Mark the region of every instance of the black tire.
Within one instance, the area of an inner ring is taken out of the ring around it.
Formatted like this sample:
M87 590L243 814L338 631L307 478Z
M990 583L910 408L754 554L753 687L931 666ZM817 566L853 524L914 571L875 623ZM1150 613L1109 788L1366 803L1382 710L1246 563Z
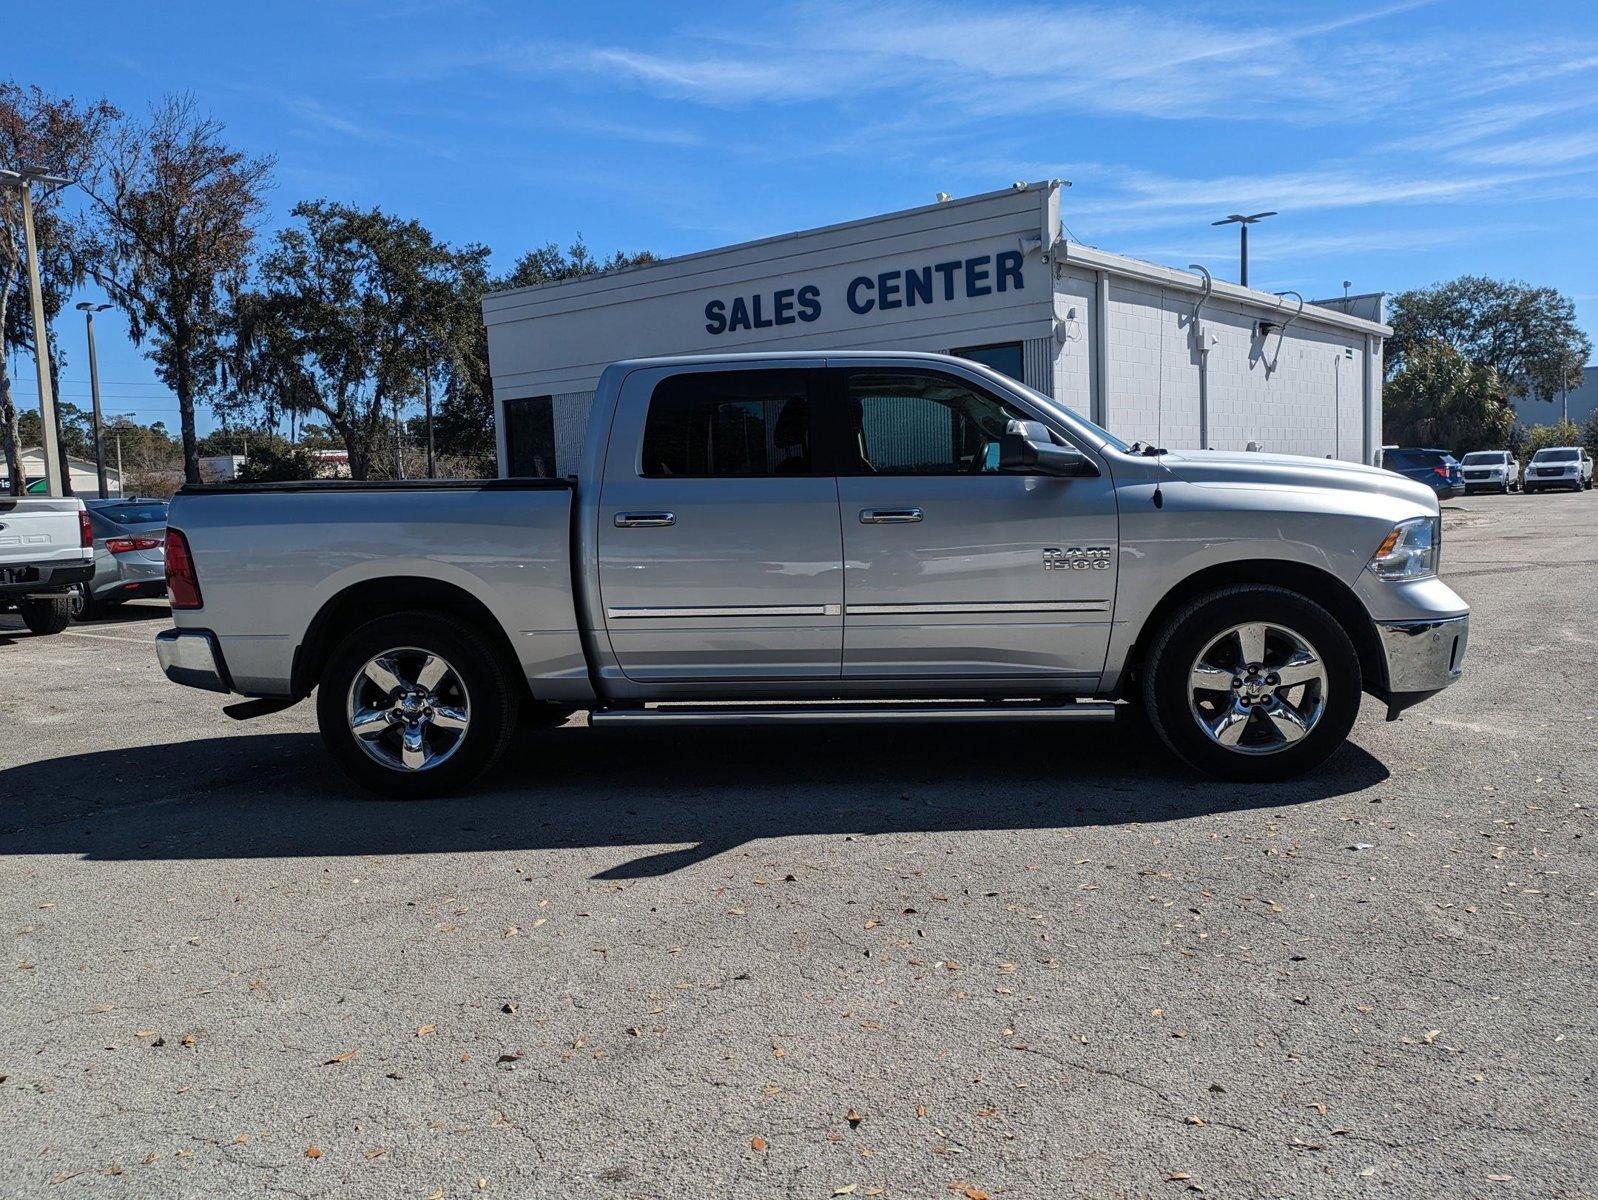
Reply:
M17 603L17 608L27 628L35 635L51 635L60 633L68 627L71 621L70 597L64 594L59 596L21 599Z
M107 605L93 597L87 584L75 584L68 595L70 617L75 622L94 620L105 615Z
M324 745L346 774L361 787L393 799L420 799L460 791L496 762L507 748L516 726L520 694L500 656L474 627L442 614L430 612L404 612L374 619L345 636L329 657L318 684L317 714ZM357 676L377 656L398 650L403 658L416 652L443 658L455 677L447 686L454 689L453 705L465 698L468 720L454 747L435 764L412 769L378 760L374 753L392 752L399 745L398 725L372 739L375 751L369 754L352 729L348 707Z
M1317 766L1344 743L1359 711L1362 681L1358 655L1346 631L1326 609L1297 592L1269 585L1239 585L1201 595L1178 610L1155 636L1143 664L1141 679L1145 713L1169 748L1188 764L1214 776L1247 782L1271 782L1295 777ZM1211 642L1235 625L1256 622L1278 624L1299 633L1317 652L1326 672L1325 702L1318 719L1301 739L1271 753L1250 754L1221 745L1201 728L1192 706L1189 679L1195 661Z

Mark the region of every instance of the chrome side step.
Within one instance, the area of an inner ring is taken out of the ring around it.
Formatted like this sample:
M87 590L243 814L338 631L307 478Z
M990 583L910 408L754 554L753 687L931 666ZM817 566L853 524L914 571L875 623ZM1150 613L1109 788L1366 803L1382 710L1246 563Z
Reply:
M1113 722L1117 706L1109 701L1046 702L1026 701L1004 702L931 702L775 704L663 704L652 707L595 709L588 714L590 727L606 727L711 724L750 726L859 723L1052 722Z

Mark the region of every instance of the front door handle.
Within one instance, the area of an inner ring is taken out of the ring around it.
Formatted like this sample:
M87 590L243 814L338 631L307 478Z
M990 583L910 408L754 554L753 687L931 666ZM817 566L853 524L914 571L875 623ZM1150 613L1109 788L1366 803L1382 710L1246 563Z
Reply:
M864 524L909 523L920 522L923 518L923 510L917 506L906 508L860 510L859 521Z
M646 512L617 512L614 517L614 525L619 528L660 527L673 526L676 521L675 513L668 511L650 511Z

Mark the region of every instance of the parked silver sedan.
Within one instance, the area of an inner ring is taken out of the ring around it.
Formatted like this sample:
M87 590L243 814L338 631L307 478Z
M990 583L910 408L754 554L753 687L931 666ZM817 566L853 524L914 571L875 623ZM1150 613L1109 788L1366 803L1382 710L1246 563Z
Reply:
M88 582L75 585L71 607L75 619L90 617L127 600L142 597L160 597L166 594L165 565L165 542L168 505L163 500L135 499L85 500L94 540L94 574Z

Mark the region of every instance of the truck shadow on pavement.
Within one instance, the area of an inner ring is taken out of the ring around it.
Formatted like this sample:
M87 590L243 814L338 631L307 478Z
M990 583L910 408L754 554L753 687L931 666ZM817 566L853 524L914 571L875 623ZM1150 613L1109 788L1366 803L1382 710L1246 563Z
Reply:
M1276 785L1242 785L1202 778L1175 761L1136 722L1043 730L1036 726L610 731L573 727L520 734L503 763L464 796L416 803L371 799L346 782L311 733L249 734L63 757L0 769L0 854L78 854L95 861L444 853L489 850L589 850L601 861L615 848L615 864L598 866L593 879L664 876L750 842L795 835L856 835L1050 829L1172 821L1239 809L1288 806L1353 793L1387 779L1386 767L1352 742L1307 777Z

